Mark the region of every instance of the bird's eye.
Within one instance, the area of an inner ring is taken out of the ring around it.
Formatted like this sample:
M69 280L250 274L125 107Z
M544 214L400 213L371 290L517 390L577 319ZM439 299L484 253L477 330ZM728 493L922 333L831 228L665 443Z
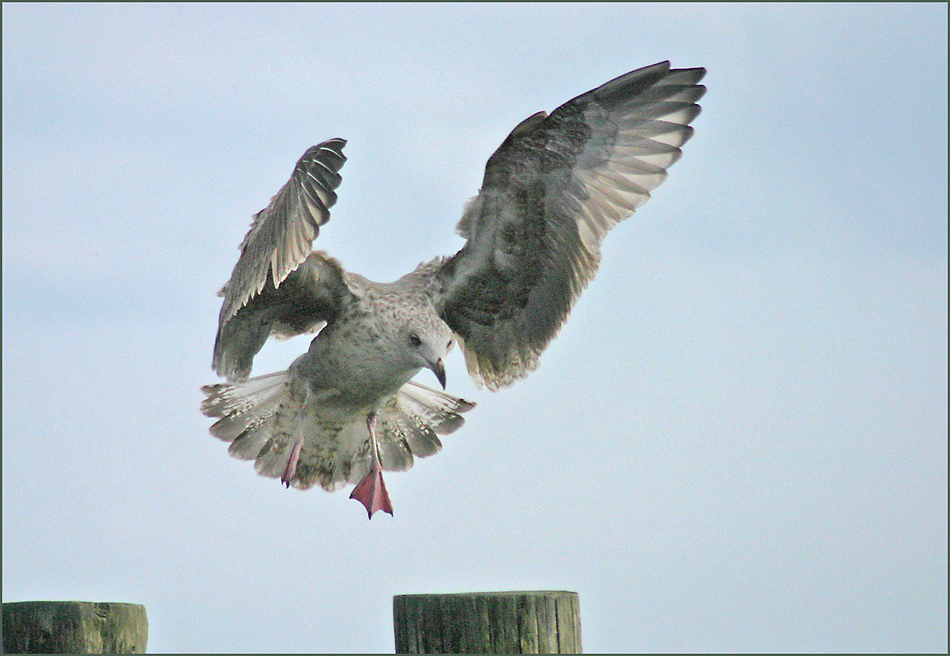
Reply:
M416 348L422 345L422 340L418 335L414 333L410 333L409 337L409 341L412 347Z

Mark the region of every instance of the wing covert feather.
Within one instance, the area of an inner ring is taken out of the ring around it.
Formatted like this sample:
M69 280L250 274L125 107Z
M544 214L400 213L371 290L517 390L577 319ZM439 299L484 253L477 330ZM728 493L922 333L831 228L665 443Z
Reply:
M270 336L285 338L319 330L324 325L334 320L355 297L346 281L347 275L336 261L323 252L312 252L295 271L290 272L279 286L273 284L269 275L267 284L229 319L220 324L216 339L212 366L215 372L231 381L242 382L248 379L253 359Z

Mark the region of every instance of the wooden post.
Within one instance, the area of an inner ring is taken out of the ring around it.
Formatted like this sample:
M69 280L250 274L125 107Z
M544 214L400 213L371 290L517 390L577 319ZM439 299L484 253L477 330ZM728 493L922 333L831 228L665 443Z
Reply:
M15 653L145 653L148 629L145 606L126 603L103 603L68 601L31 601L2 604L2 645L4 654Z
M577 593L564 591L477 592L475 593L398 595L394 597L393 608L396 653L505 653L522 654L545 653L582 653L579 597Z

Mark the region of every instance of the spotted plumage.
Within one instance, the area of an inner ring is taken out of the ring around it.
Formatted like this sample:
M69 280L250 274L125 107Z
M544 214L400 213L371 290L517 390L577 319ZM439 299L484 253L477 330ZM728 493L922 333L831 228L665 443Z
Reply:
M364 504L370 517L378 510L393 512L381 472L407 470L415 458L431 455L441 448L440 436L456 430L474 404L410 380L422 368L430 369L445 389L444 357L458 342L473 380L493 390L512 384L537 368L540 358L600 265L600 242L611 228L634 212L663 180L693 132L689 125L699 113L704 69L673 69L665 62L627 73L547 113L538 112L518 125L488 161L481 190L465 207L457 229L467 242L457 254L427 262L393 283L376 283L348 271L326 253L310 251L321 226L327 223L341 180L344 140L335 138L306 150L288 182L255 218L228 283L224 287L212 368L229 382L204 387L203 413L219 418L210 432L230 444L229 452L235 457L254 460L256 471L300 489L318 484L329 491L355 483L352 497ZM308 350L284 372L249 379L253 358L270 336L284 337L316 331Z

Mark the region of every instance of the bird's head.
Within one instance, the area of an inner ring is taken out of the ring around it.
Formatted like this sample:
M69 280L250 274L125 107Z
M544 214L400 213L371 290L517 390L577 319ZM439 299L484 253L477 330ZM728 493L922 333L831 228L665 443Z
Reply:
M427 319L411 321L407 327L405 338L410 357L418 366L430 369L435 375L444 391L446 384L446 377L444 360L453 345L453 334L446 324L437 319L425 318Z

